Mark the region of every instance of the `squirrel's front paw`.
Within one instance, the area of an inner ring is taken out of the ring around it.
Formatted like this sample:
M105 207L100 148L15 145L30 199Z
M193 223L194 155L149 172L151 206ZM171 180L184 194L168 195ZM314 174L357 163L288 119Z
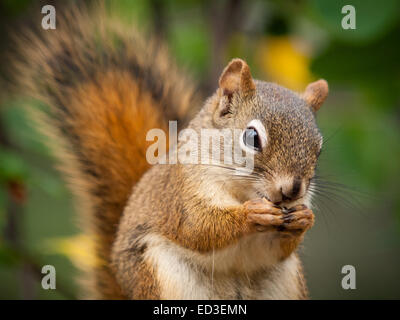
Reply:
M272 203L263 198L261 199L253 199L244 203L245 208L247 212L247 218L252 230L253 229L261 232L271 230L271 229L279 231L282 233L297 234L302 234L314 225L314 215L311 209L309 209L304 205L299 205L287 210L283 210Z
M264 198L258 198L247 201L243 204L247 213L247 217L250 228L250 230L254 230L262 232L271 229L275 229L283 225L284 221L284 217L282 209L276 206L271 202L268 201Z
M285 211L284 210L283 223L281 226L277 227L279 231L287 231L293 233L297 232L302 234L303 233L313 226L314 222L314 215L311 209L308 208L304 205L298 205L294 207Z

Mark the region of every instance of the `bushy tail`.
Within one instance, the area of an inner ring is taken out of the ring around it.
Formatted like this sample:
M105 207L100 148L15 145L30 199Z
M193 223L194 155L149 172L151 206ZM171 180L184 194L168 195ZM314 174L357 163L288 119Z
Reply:
M13 73L17 75L22 90L39 99L49 106L48 110L39 114L40 124L51 139L55 153L61 161L61 167L79 201L78 208L84 231L94 237L97 257L101 263L93 270L88 270L85 278L90 280L88 298L124 298L114 277L110 264L110 253L120 218L133 186L149 167L145 157L147 147L146 134L152 128L167 129L168 119L184 121L194 102L192 85L178 74L176 67L171 64L163 47L157 43L141 37L133 30L125 30L105 16L104 10L74 7L57 11L56 30L43 30L39 26L22 31L15 37L17 52L14 56Z

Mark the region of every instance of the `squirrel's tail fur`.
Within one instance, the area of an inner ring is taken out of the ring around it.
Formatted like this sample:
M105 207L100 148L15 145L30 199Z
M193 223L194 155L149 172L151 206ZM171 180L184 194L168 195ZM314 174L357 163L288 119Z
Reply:
M32 26L15 36L17 52L13 56L13 67L22 93L28 93L48 105L48 110L39 113L40 123L49 137L56 155L61 161L61 168L78 200L79 220L85 232L91 235L95 242L95 253L100 263L93 269L84 274L84 278L89 280L87 298L124 298L110 268L110 253L120 218L133 186L149 167L145 157L148 144L145 137L149 129L156 128L167 130L168 120L184 121L194 102L193 87L185 78L180 76L176 67L171 64L164 47L157 42L142 38L135 30L126 30L118 26L118 22L108 19L104 9L89 9L85 7L74 7L57 11L56 30L43 30L38 19L38 27Z

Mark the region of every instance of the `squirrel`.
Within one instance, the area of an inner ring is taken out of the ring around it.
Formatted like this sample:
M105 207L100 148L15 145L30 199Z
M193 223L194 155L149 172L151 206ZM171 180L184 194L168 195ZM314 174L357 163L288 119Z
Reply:
M60 167L77 199L81 228L94 239L98 265L84 274L86 298L99 299L307 299L308 293L297 249L307 231L314 224L314 215L310 207L311 192L309 186L314 174L323 139L315 121L315 113L327 97L328 87L326 80L312 82L302 95L275 84L253 79L248 65L243 59L233 59L222 72L216 92L208 98L192 120L187 120L201 103L193 85L172 62L160 41L147 40L135 30L125 30L106 17L103 11L74 7L57 13L57 29L49 31L31 29L21 32L14 38L16 50L11 64L19 86L26 93L45 103L49 108L33 111L61 163ZM148 131L157 127L167 132L169 120L178 120L181 129L184 125L198 134L203 129L242 129L243 136L232 144L251 150L254 156L254 172L233 176L232 165L172 164L148 164L145 152L151 143L145 139Z

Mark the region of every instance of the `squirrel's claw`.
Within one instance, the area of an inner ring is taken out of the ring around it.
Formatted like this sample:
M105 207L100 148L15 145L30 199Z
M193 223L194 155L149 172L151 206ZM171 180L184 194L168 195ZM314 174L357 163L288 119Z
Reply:
M288 231L295 230L299 231L304 232L313 226L314 222L314 217L315 217L311 209L306 208L308 207L302 206L300 210L297 210L293 211L289 214L284 216L282 225L279 227L280 231Z

